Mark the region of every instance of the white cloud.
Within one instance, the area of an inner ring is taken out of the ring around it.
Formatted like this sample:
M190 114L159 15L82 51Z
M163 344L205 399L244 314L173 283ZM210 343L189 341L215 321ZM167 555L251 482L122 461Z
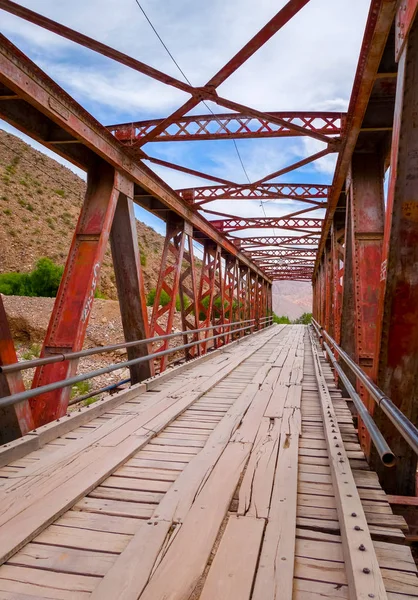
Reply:
M280 31L219 88L220 95L262 110L346 110L350 94L369 5L365 0L316 0L310 2ZM2 12L2 31L8 36L102 122L116 123L123 119L137 120L165 115L179 107L187 96L171 87L161 84L46 31ZM206 3L189 0L142 0L142 4L173 55L194 85L203 85L285 4L287 0L212 0ZM20 0L20 4L46 15L174 76L183 79L133 0L72 0L71 4L54 0ZM197 142L188 144L147 145L146 152L234 181L245 182L245 177L231 141L206 143L198 148ZM310 138L295 138L286 140L238 140L239 150L251 182L323 148L322 144ZM161 167L149 165L174 188L190 187L209 183L197 178ZM215 202L207 207L245 216L263 215L259 202ZM336 155L328 155L300 173L306 182L311 174L327 183L331 180ZM266 215L278 216L302 207L300 203L264 202ZM295 182L296 173L292 173L281 179ZM208 112L200 106L192 112ZM217 112L228 112L217 107ZM269 235L268 229L260 234Z

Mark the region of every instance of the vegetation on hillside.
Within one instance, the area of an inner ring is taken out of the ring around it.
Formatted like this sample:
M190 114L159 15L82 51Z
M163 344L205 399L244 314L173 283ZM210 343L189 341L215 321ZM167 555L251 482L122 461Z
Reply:
M312 315L312 313L304 313L298 318L292 321L286 316L277 316L274 312L273 314L273 322L277 324L304 324L306 325L311 323Z
M55 297L57 293L64 269L63 266L55 264L51 259L44 257L38 260L35 267L32 271L24 273L16 272L0 273L0 293L5 295L37 297ZM104 298L103 294L98 290L96 290L95 297Z

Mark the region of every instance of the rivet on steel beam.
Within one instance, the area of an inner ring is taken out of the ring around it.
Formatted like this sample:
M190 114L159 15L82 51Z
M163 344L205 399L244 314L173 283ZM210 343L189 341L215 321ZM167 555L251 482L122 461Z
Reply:
M353 513L351 513L352 518L353 517L357 517L357 515L354 511Z
M338 439L337 436L334 436L334 440Z
M335 447L339 448L339 444L335 444Z
M360 526L357 525L353 528L355 529L353 530L360 531L362 530Z
M338 452L337 455L340 456L341 456L341 452Z
M363 568L363 573L368 574L370 574L370 569L366 567L367 568Z
M364 545L365 544L361 544L359 547L360 552L361 551L365 551L366 549Z

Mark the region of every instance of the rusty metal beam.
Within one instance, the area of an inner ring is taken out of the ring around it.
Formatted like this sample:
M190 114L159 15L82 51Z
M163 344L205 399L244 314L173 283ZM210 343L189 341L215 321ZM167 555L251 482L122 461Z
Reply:
M4 110L5 103L0 103L0 115L11 124L76 165L85 170L100 157L106 161L136 183L150 195L158 199L168 208L189 222L205 237L221 245L224 250L237 257L244 264L258 272L261 277L265 276L256 266L202 216L198 214L163 181L144 165L135 161L106 128L102 126L31 61L3 36L0 35L0 82L19 95L20 101L12 101L20 106L20 111L12 116ZM70 151L71 144L54 145L53 141L48 141L51 128L56 126L76 139L83 152L78 152L76 156ZM42 122L42 127L37 126ZM29 112L31 117L27 119Z
M279 228L285 230L290 230L307 232L308 229L314 229L316 233L321 230L323 219L295 218L265 217L235 217L211 221L211 224L220 231L225 232L230 232L255 228Z
M293 183L266 183L258 185L253 184L210 186L187 188L177 190L177 193L189 201L198 204L205 202L226 199L231 200L235 199L240 200L264 200L281 198L299 201L304 201L321 206L327 207L325 203L319 201L328 199L330 186L321 184Z
M303 135L301 131L296 131L288 126L270 122L268 116L269 114L286 122L294 123L304 128L308 131L314 131L325 135L340 136L342 130L345 114L336 112L283 112L269 111L266 118L257 118L241 113L227 113L184 116L154 137L152 141L182 141L254 138L287 137ZM141 139L162 123L164 119L151 119L138 122L112 125L106 126L109 130L121 143L130 145Z
M418 19L414 20L400 57L396 96L395 116L392 142L391 169L388 196L380 278L381 286L380 303L377 321L379 329L379 349L375 357L379 365L377 383L409 420L416 424L418 420L418 281L417 276L418 254L418 187L416 157L418 153L418 129L414 126L418 102ZM373 452L371 457L373 467L377 469L384 489L390 493L405 495L415 495L417 456L381 411L376 409L375 420L382 433L396 455L400 458L390 476L381 469Z
M336 208L345 183L351 160L358 138L382 57L396 11L397 0L372 0L360 55L352 93L346 120L346 125L338 158L323 229L320 242L314 277L316 277L324 247L329 234Z

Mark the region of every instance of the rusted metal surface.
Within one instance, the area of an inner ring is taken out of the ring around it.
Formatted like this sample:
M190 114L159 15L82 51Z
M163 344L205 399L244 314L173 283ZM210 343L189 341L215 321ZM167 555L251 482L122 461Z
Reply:
M306 230L312 229L319 234L323 223L323 219L310 219L306 218L292 219L276 217L261 217L257 218L243 217L236 217L234 218L227 218L220 220L214 220L210 222L217 230L224 232L230 232L255 228L278 228L288 230L300 231L310 233Z
M134 160L107 129L102 126L31 61L3 36L0 35L0 81L9 88L14 90L23 101L19 102L20 110L10 108L10 103L3 100L0 104L0 114L5 120L84 170L89 168L98 155L116 168L146 191L149 195L159 200L168 208L192 224L194 228L213 241L220 244L223 249L236 257L250 268L257 269L234 245L212 227L206 219L198 213L145 165ZM51 134L54 124L74 139L74 143L56 144L51 139Z
M102 264L119 195L116 171L106 163L102 162L88 172L87 190L84 202L76 228L44 342L41 356L46 356L55 352L76 351L82 348ZM65 414L71 390L64 389L40 396L31 401L31 405L35 426L44 424ZM36 388L75 375L78 360L41 366L36 370L32 387Z
M417 267L418 263L418 195L417 178L418 131L415 124L418 101L418 24L415 19L400 58L399 66L391 160L391 166L382 257L380 306L378 316L380 351L376 356L379 366L377 383L411 421L416 424L418 417L418 321L417 317L418 297ZM417 457L405 444L385 417L378 410L375 417L379 427L397 455L402 457L390 479L384 472L380 474L386 490L403 495L413 495L415 491L415 476L417 465Z
M353 278L354 307L353 311L355 351L353 358L372 379L376 375L374 362L377 340L378 298L379 294L384 218L383 179L383 158L379 153L363 154L354 153L350 175L350 214L346 216L351 219L351 239L345 241L352 246L352 273L348 275ZM359 425L359 435L362 446L367 456L370 451L370 438L362 422ZM363 387L359 385L357 391L371 414L373 414L374 404Z
M161 262L160 270L156 288L150 327L150 336L160 335L163 336L172 332L174 317L179 291L179 285L183 264L183 258L185 247L186 238L185 223L174 215L167 221L167 228ZM156 348L156 352L165 351L168 347L169 341L165 340ZM160 365L160 370L163 371L167 364L168 356L163 356Z
M321 236L315 269L315 273L319 266L320 258L325 246L332 223L334 214L350 167L351 158L355 148L376 78L378 70L396 11L397 0L372 0L359 60L352 94L348 111L335 173L329 198L329 203Z
M33 419L29 402L25 400L14 406L5 407L0 409L0 444L4 444L25 434L34 428ZM15 348L1 294L0 295L0 366L16 363L17 357ZM24 391L25 389L21 373L16 372L6 375L0 372L0 398Z
M168 128L153 138L153 141L176 141L211 140L231 138L237 139L242 138L285 137L302 135L301 132L293 130L284 124L280 125L269 121L268 116L263 119L241 114L222 113L214 115L210 114L187 116L182 117ZM325 135L341 136L342 123L345 117L344 113L322 112L283 112L267 111L269 115L297 125L311 131L315 131ZM163 119L152 119L143 121L108 126L109 131L122 143L130 145L141 139L161 123Z
M131 341L149 338L149 330L143 278L139 252L137 231L132 201L133 193L133 183L126 182L128 188L125 193L120 193L112 225L110 236L113 263L125 341ZM153 362L145 362L130 366L130 379L132 384L137 383L155 374ZM127 348L128 359L130 360L150 353L151 348L142 345Z
M225 199L230 200L257 200L281 198L307 202L319 206L326 206L326 203L319 201L327 198L331 186L319 184L275 183L258 184L213 186L199 187L177 190L178 194L189 201L201 204L212 201Z
M402 53L411 28L417 13L418 7L418 0L400 0L399 7L396 15L395 22L396 27L395 34L396 61L400 59Z

